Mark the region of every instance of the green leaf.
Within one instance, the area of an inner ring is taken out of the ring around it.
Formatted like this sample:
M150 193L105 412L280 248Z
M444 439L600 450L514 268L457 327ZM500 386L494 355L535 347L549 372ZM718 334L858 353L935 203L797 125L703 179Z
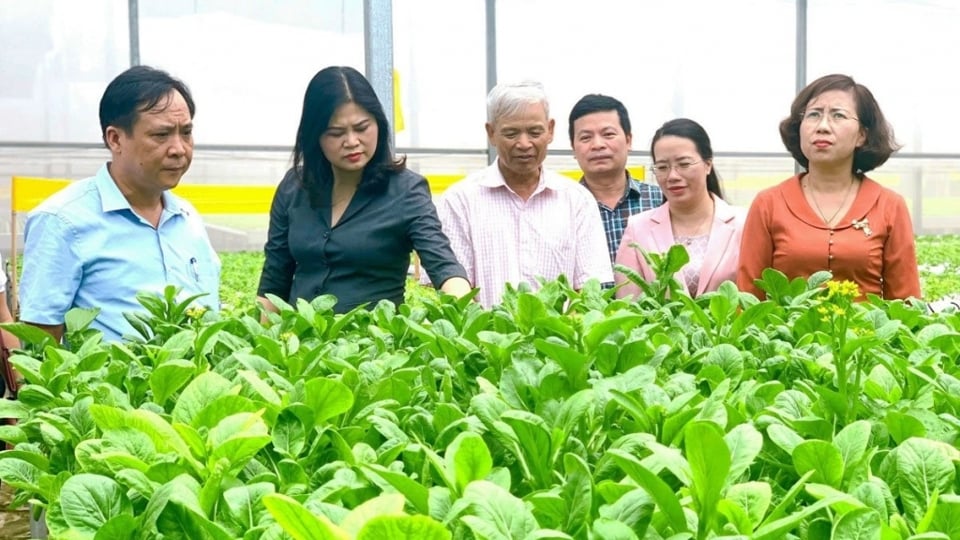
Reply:
M469 514L459 518L476 534L487 537L508 538L525 538L537 529L537 523L531 512L521 500L497 485L485 480L480 480L468 484L461 501L469 507Z
M275 492L275 488L273 484L265 482L259 482L227 489L223 493L223 500L226 505L228 514L233 521L244 530L252 529L261 522L262 515L262 497Z
M691 489L698 504L700 520L699 519L700 537L708 530L715 530L716 508L727 479L731 466L730 452L724 440L722 430L713 422L696 421L689 423L685 430L685 448L687 459L690 465L693 481Z
M652 497L642 487L634 488L618 484L628 491L617 496L616 500L609 505L601 506L599 510L600 519L612 520L627 525L638 537L644 537L654 514L655 505ZM682 535L687 533L679 533Z
M736 426L723 437L730 454L730 470L728 476L732 481L739 478L752 464L761 451L763 444L763 436L752 424L741 424Z
M805 440L792 429L781 424L771 424L767 429L767 434L770 439L775 445L791 455L797 446Z
M606 540L639 540L637 534L627 525L620 521L603 518L599 518L590 524L590 528L592 535L591 537Z
M567 503L568 509L567 518L563 529L576 536L594 517L592 513L593 501L593 479L588 465L580 456L568 452L564 457L564 469L566 473L565 481L562 487L563 498Z
M870 423L865 420L859 420L848 425L834 436L833 443L840 451L845 470L849 470L861 460L866 451L870 436L871 430Z
M705 366L716 366L722 369L724 375L735 382L739 380L742 376L744 368L744 354L739 349L729 344L723 343L715 347L711 348L703 362ZM717 299L724 298L721 296L714 296L711 302L711 308ZM722 325L726 319L717 319Z
M207 449L204 438L198 429L186 424L180 423L176 423L173 427L190 449L194 456L207 457Z
M364 464L363 468L387 482L395 489L406 497L406 498L418 513L426 515L431 515L429 503L429 491L427 487L417 482L405 474L393 471L377 464Z
M238 395L241 386L235 385L219 374L212 372L206 372L200 374L190 382L180 395L172 412L172 421L193 425L193 420L208 404L225 395Z
M315 413L314 425L319 425L334 417L349 411L353 407L354 396L350 389L343 383L329 378L315 378L306 382L305 387L306 403Z
M553 484L553 469L551 459L553 450L552 443L552 438L544 420L535 414L519 410L507 410L501 416L501 420L511 428L516 435L521 455L517 456L527 465L532 476L529 480L538 488L544 488Z
M824 499L790 514L784 517L765 524L756 530L750 540L782 540L787 537L786 533L794 529L803 521L833 503L833 499ZM779 514L775 511L771 516Z
M41 471L49 471L49 459L38 450L34 449L35 450L6 450L0 451L0 463L8 459L14 458L22 460L32 464Z
M534 346L543 356L558 364L562 368L568 379L575 389L579 389L586 385L587 369L590 364L589 358L584 354L573 348L570 342L550 335L547 339L534 339Z
M278 416L273 428L272 436L274 449L278 452L289 457L294 458L298 457L305 447L306 437L306 429L299 417L291 409L284 409Z
M23 442L27 442L28 436L20 426L10 425L0 425L0 441L3 441L11 445L15 445Z
M665 261L665 266L662 271L664 276L672 276L681 270L689 261L689 255L685 248L679 244L675 244L667 250Z
M95 404L90 406L90 413L99 428L104 431L109 430L128 428L134 429L142 432L148 436L158 451L162 453L170 450L174 450L197 470L201 470L202 466L195 459L186 443L172 426L157 414L147 410L140 409L129 411L122 410L117 408Z
M150 387L153 393L155 403L162 405L177 391L188 382L195 372L196 367L192 362L185 360L169 360L158 367L150 374Z
M0 460L0 480L12 487L34 493L42 493L38 484L43 473L37 466L32 463L16 457L5 457Z
M37 346L38 350L44 350L48 347L56 347L60 345L54 343L52 335L48 332L30 324L20 322L16 323L5 323L2 327L18 338L24 344L32 344Z
M239 370L236 375L242 378L251 389L264 402L275 405L280 405L281 399L277 392L265 381L263 380L257 372L249 370Z
M687 531L687 524L683 509L676 493L666 482L653 473L632 455L617 449L610 449L608 454L618 466L626 472L628 476L649 494L666 517L675 534Z
M100 528L113 518L125 514L133 515L133 507L122 486L112 479L104 476L80 473L71 477L64 483L60 493L60 505L64 519L71 528L83 534L94 536Z
M588 389L577 392L562 402L556 416L552 422L552 427L561 429L564 435L565 440L578 423L592 408L596 406L595 399L596 399L594 389Z
M763 482L754 481L730 486L726 494L726 498L738 504L745 512L752 526L751 529L762 522L766 513L770 506L772 498L772 490L770 484Z
M585 347L588 352L595 352L600 345L607 337L621 329L625 331L638 325L646 320L644 316L639 314L627 311L620 311L611 315L605 316L587 328L585 323L583 342Z
M268 494L263 497L263 501L266 507L275 520L280 524L284 531L296 540L351 540L350 536L324 516L313 514L298 502L288 496L280 494Z
M954 495L946 494L940 496L932 517L928 530L931 531L944 533L950 538L960 538L960 497Z
M150 499L158 488L159 484L150 480L143 472L133 469L124 469L116 473L116 479L128 489L128 493L136 493L146 499Z
M233 466L243 466L261 449L271 442L268 428L259 413L239 413L227 417L211 430L208 438L209 444L213 449L209 459L213 462L226 457Z
M761 529L776 522L785 516L788 510L793 507L794 500L803 489L807 481L815 472L809 471L798 479L784 495L773 510L772 509L761 524Z
M241 395L233 395L227 394L215 399L204 406L193 418L189 425L196 429L212 428L225 418L230 415L242 412L248 412L252 413L263 409L263 403L259 404Z
M492 469L492 459L489 449L481 436L472 432L463 432L448 446L445 457L447 470L453 472L456 482L457 491L461 493L471 481L485 479Z
M843 478L843 458L839 450L831 443L820 440L809 440L798 445L794 450L792 456L795 469L798 475L802 475L809 471L814 471L809 481L817 483L822 483L838 489Z
M926 428L922 422L913 415L892 410L889 410L884 420L891 436L898 445L910 438L915 437L921 438L926 436Z
M163 535L164 540L234 540L233 536L223 527L207 518L197 506L194 501L187 501L171 500L163 510L157 521L157 527Z
M367 522L355 539L359 540L448 540L452 538L451 533L440 523L427 516L378 516Z
M955 478L955 468L942 443L918 438L912 438L897 447L896 466L899 492L907 520L914 526L921 520L930 504L930 500L934 493L942 493L951 491Z
M563 527L563 524L567 521L568 513L567 509L568 505L557 489L548 491L541 491L532 493L524 497L524 501L530 506L532 506L533 513L539 525L555 528Z
M393 493L385 493L365 501L349 512L339 525L344 532L351 537L356 537L360 531L373 517L383 516L403 515L404 498L401 494Z
M879 513L872 509L866 508L862 508L849 511L840 516L834 524L833 530L831 538L835 540L876 540L881 538L881 521Z
M737 503L727 498L718 501L717 508L718 514L724 518L727 523L723 528L728 531L731 525L737 532L743 534L748 534L753 531L754 526L745 510Z
M0 418L7 419L21 419L28 418L31 411L31 409L19 401L7 399L0 399Z
M852 495L846 493L824 484L814 483L810 483L805 486L806 491L815 498L820 499L833 499L832 509L841 514L854 509L858 509L866 507L864 503Z
M535 295L530 293L520 293L517 297L516 309L513 314L516 325L522 332L526 332L535 327L538 320L550 317L542 300Z
M883 480L878 477L872 477L868 481L860 483L851 493L852 495L867 506L879 512L882 523L887 523L889 519L889 513L892 508L895 508L892 494L889 487Z
M96 533L93 540L134 540L138 531L138 523L132 514L122 514L109 519Z
M197 480L187 474L180 474L163 484L154 491L143 511L139 516L141 526L143 530L150 530L164 526L158 523L169 503L174 502L200 507L198 495L201 488Z
M892 404L898 402L902 396L902 391L897 380L883 364L877 364L871 370L864 384L863 390L865 395L874 399L883 400Z

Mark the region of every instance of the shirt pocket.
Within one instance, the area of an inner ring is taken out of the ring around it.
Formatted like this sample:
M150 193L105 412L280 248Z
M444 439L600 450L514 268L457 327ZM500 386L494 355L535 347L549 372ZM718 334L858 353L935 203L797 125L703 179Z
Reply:
M198 299L200 303L206 304L211 303L219 304L219 287L221 263L216 253L198 253L189 257L186 263L187 267L186 272L193 289L190 294L206 293L208 295Z

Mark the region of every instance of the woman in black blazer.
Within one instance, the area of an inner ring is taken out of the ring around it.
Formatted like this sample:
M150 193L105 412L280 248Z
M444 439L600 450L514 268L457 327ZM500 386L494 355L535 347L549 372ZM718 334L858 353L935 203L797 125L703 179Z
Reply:
M462 296L471 290L464 269L457 261L442 230L425 178L405 168L405 158L395 158L389 143L389 126L385 113L368 80L351 67L327 67L316 74L307 87L293 155L293 165L279 185L272 203L265 259L258 290L258 302L271 312L277 309L265 296L269 293L292 302L329 293L339 298L334 311L343 313L363 304L373 304L383 299L402 304L411 251L416 250L429 277L446 293Z

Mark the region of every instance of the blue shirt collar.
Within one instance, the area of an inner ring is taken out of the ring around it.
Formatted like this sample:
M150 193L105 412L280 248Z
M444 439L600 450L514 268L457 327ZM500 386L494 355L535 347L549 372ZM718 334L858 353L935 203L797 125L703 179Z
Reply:
M104 212L112 212L122 210L128 210L134 212L128 201L123 195L109 171L109 162L100 167L95 177L96 186L100 197L101 206ZM172 196L167 190L162 193L164 213L177 214L181 214L185 212L175 197Z

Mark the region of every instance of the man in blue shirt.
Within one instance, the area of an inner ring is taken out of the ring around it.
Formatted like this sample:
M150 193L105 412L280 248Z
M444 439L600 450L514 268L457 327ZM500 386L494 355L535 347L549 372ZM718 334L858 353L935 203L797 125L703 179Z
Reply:
M631 124L626 108L620 101L612 97L596 94L588 94L579 100L572 109L569 118L569 134L574 154L583 173L581 182L596 198L604 226L611 264L613 262L629 217L634 214L660 206L664 200L660 187L636 181L625 168L632 141Z
M194 102L186 85L163 71L138 65L117 76L107 87L100 102L99 114L103 139L112 157L93 177L75 182L49 198L28 215L24 241L24 261L21 288L21 320L50 332L58 340L62 339L66 312L73 307L101 309L92 326L102 331L105 340L116 341L134 332L122 313L144 310L135 298L138 292L160 293L168 284L180 287L182 295L206 294L198 301L210 309L219 309L218 295L220 263L197 211L187 202L170 193L188 169L192 159Z

